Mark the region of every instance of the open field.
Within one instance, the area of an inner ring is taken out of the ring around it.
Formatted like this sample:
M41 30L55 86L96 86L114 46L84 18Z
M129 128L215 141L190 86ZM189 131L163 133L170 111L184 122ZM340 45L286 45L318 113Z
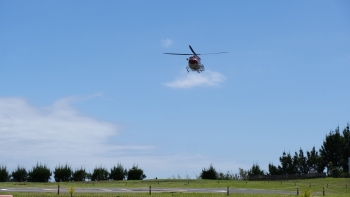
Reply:
M64 182L60 183L61 196L69 196L67 192L67 187L74 187L78 189L89 188L149 188L150 185L153 189L160 188L204 188L220 188L225 191L227 187L232 188L237 188L249 190L255 190L259 189L266 190L295 191L295 195L283 194L254 194L230 193L230 196L247 196L251 197L266 196L295 196L297 187L299 187L300 195L303 191L312 190L314 196L322 196L323 186L325 189L326 196L350 196L350 179L344 178L323 178L321 179L293 180L287 181L248 181L226 180L190 180L166 179L160 180L124 181L110 181L88 182ZM57 187L57 183L25 183L7 182L5 183L0 183L0 189L13 188L38 188L49 189L54 192L27 193L19 192L11 193L17 196L56 196ZM190 196L197 197L206 196L225 196L227 193L183 193L179 192L173 193L165 192L157 193L152 191L152 196L168 197L169 196ZM115 193L111 194L105 193L77 193L73 196L80 196L84 197L93 196L149 196L147 192L139 192L137 193ZM0 190L0 194L10 194L5 190Z

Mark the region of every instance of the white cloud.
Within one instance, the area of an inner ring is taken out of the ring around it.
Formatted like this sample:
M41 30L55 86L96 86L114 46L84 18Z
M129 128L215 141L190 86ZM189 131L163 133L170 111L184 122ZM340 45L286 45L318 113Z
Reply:
M188 174L191 178L195 178L195 174L199 175L202 168L208 166L211 162L216 166L217 159L208 157L204 155L195 155L184 153L177 153L174 155L159 155L156 146L152 145L133 144L129 142L125 142L121 144L111 140L117 138L120 130L118 125L87 116L72 106L72 101L79 102L82 98L76 97L69 97L57 100L50 106L41 107L30 105L24 98L6 98L0 97L0 149L1 161L0 165L5 165L11 173L18 165L24 166L29 170L38 162L45 164L52 170L58 165L68 163L74 169L84 167L87 171L92 172L93 168L101 165L109 169L119 162L125 167L131 168L133 164L138 164L144 171L148 178L166 178L179 175L184 178ZM241 167L230 161L220 161L218 168L224 171L237 169ZM87 99L95 96L90 96L82 99Z
M95 118L86 116L71 106L71 102L79 99L76 97L68 97L56 101L52 106L46 107L38 107L30 105L23 98L0 98L0 153L2 162L10 167L15 167L18 165L23 165L30 167L38 161L54 166L60 163L68 162L72 165L92 167L111 158L115 159L115 155L121 155L136 151L141 152L152 148L152 146L121 144L116 144L111 142L117 135L119 130L118 126L109 122L99 120Z
M221 83L225 81L225 76L218 72L209 71L205 71L201 73L199 73L191 72L187 74L187 73L182 76L171 82L165 83L166 86L174 88L189 88L197 86L216 86Z
M167 38L168 39L162 39L161 42L162 46L167 47L169 47L172 43L173 41L172 40Z

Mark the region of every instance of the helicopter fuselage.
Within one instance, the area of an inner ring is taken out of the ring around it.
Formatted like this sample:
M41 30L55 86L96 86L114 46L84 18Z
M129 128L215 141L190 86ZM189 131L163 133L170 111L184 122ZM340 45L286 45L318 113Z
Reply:
M189 73L189 69L193 71L201 72L204 71L204 66L205 65L201 64L201 60L198 56L194 55L188 58L188 66L186 68Z

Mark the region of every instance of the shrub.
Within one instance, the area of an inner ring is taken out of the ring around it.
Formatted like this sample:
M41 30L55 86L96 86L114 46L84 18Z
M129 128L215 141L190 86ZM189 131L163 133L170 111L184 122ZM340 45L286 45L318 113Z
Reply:
M1 166L0 169L0 182L5 182L9 181L10 178L9 173L7 170L6 166Z
M28 177L28 173L27 173L26 169L19 166L18 166L16 170L12 172L12 177L13 181L18 182L23 182L27 181Z
M54 174L54 178L56 182L66 182L71 180L72 178L72 171L71 167L66 164L65 166L62 165L61 167L59 164L59 166L55 168Z
M91 178L92 181L107 180L108 180L109 174L109 173L106 168L100 167L96 167L94 170L92 175Z
M139 169L137 165L135 167L135 165L130 169L129 170L127 174L127 180L142 180L147 177L146 176L145 174L144 174L142 169Z
M207 170L204 168L201 173L200 176L203 179L218 179L218 174L214 167L211 164L210 166Z
M127 170L125 169L124 168L119 162L116 167L115 165L112 169L111 167L109 178L115 180L124 180L127 174Z
M50 177L52 174L49 168L45 165L44 165L37 163L33 168L28 174L28 181L33 182L48 182L50 179Z
M72 176L73 180L76 181L85 181L85 179L87 174L84 168L80 167L82 168L80 169L75 170Z

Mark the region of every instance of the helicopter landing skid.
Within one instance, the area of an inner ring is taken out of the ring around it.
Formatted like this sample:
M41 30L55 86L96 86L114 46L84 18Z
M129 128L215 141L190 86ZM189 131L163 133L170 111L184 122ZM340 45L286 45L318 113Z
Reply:
M188 65L186 68L189 74L190 70L193 71L197 71L199 73L203 72L205 69L204 70L204 65L200 65L200 68L198 69L191 69Z

